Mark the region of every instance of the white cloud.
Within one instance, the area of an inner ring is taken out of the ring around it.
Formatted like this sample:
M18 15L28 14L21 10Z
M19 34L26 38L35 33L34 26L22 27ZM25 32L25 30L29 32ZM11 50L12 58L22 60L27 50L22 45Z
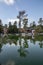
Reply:
M8 5L13 5L15 1L16 0L4 0L4 2Z
M15 0L0 0L0 2L3 2L8 5L13 5L15 2Z
M11 22L13 24L16 20L18 23L19 19L8 19L8 22Z
M0 0L0 3L3 3L9 6L14 4L18 1L20 0ZM17 4L15 6L17 11L19 11L20 10Z

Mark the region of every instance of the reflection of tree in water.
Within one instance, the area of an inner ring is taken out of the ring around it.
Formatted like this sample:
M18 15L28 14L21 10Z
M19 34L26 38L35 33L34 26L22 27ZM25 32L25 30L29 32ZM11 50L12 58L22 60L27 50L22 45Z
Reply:
M43 36L39 36L41 35L37 36L39 35L33 37L32 35L32 38L30 40L31 43L36 44L36 40L37 41L43 41ZM39 42L41 43L43 42ZM42 45L43 45L42 43L41 46ZM40 45L40 44L39 43L39 45Z
M2 44L0 44L0 54L2 50Z
M25 57L26 56L26 52L24 51L24 47L23 49L21 45L20 48L18 51L20 54L20 56Z
M24 48L28 48L29 47L26 37L24 40Z
M35 44L36 40L34 39L30 39L30 42L34 44L35 46L36 42Z
M40 48L43 48L43 42L41 40L39 44Z
M34 42L36 42L34 38L33 41L34 46L36 43Z
M17 44L18 36L14 35L11 35L7 37L1 37L0 39L0 43L3 44L9 43L11 45L13 42L16 46Z
M28 51L24 49L28 48L28 44L26 38L24 41L22 46L22 39L20 35L19 42L20 48L18 49L18 53L19 52L21 57L26 57L26 53L27 55Z

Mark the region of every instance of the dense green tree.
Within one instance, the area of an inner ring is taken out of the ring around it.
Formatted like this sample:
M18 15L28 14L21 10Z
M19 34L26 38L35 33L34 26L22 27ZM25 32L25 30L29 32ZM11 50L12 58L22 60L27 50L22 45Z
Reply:
M18 33L17 22L18 21L15 21L12 28L13 28L13 32L16 33Z
M8 33L12 33L12 26L11 22L9 22Z
M12 26L11 22L9 22L8 33L17 33L18 31L17 27L17 23L16 20Z

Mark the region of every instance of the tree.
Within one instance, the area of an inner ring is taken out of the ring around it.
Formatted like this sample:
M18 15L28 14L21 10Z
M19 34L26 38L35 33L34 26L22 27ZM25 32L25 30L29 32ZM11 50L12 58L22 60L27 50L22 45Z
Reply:
M31 24L30 22L30 27L34 29L35 29L36 25L35 21L34 20Z
M9 22L8 33L12 33L12 26L11 22Z
M14 24L17 28L17 21L15 21Z
M32 23L30 23L30 27L32 27Z
M28 19L27 17L23 19L23 21L24 27L23 27L26 31L27 27Z
M0 18L0 34L4 32L3 31L2 20Z
M19 20L19 28L21 28L21 23L23 20L25 16L26 16L28 15L24 13L26 13L25 10L24 11L20 11L18 16L17 17ZM25 21L27 22L26 19ZM25 26L26 26L26 25L25 24ZM20 31L19 30L19 32L20 32Z
M42 18L39 18L39 22L38 20L39 25L41 25L42 27L43 22Z
M18 33L17 25L17 21L15 21L13 25L13 31L14 33Z
M17 33L18 31L17 26L17 22L16 20L12 26L11 22L9 22L8 33L12 33L10 34L14 33Z
M17 17L19 20L19 28L21 28L21 22L23 18L23 16L25 13L25 11L20 11L18 16Z
M37 26L36 25L35 21L33 21L33 27Z
M9 24L9 32L12 33L12 25L10 21Z
M41 33L42 31L42 30L41 26L37 26L35 29L36 33Z
M4 27L7 28L7 24L6 23Z

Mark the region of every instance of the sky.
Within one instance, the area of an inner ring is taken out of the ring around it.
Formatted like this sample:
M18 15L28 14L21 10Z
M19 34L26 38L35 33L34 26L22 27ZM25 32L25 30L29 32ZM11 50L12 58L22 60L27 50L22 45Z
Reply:
M19 11L25 10L26 12L27 15L28 13L28 24L33 23L31 22L35 21L37 25L39 18L41 18L42 17L43 19L43 0L0 0L0 19L2 20L3 24L9 24L7 23L11 20L15 20L16 19L17 21L17 16ZM12 21L12 23L13 23L13 22Z

